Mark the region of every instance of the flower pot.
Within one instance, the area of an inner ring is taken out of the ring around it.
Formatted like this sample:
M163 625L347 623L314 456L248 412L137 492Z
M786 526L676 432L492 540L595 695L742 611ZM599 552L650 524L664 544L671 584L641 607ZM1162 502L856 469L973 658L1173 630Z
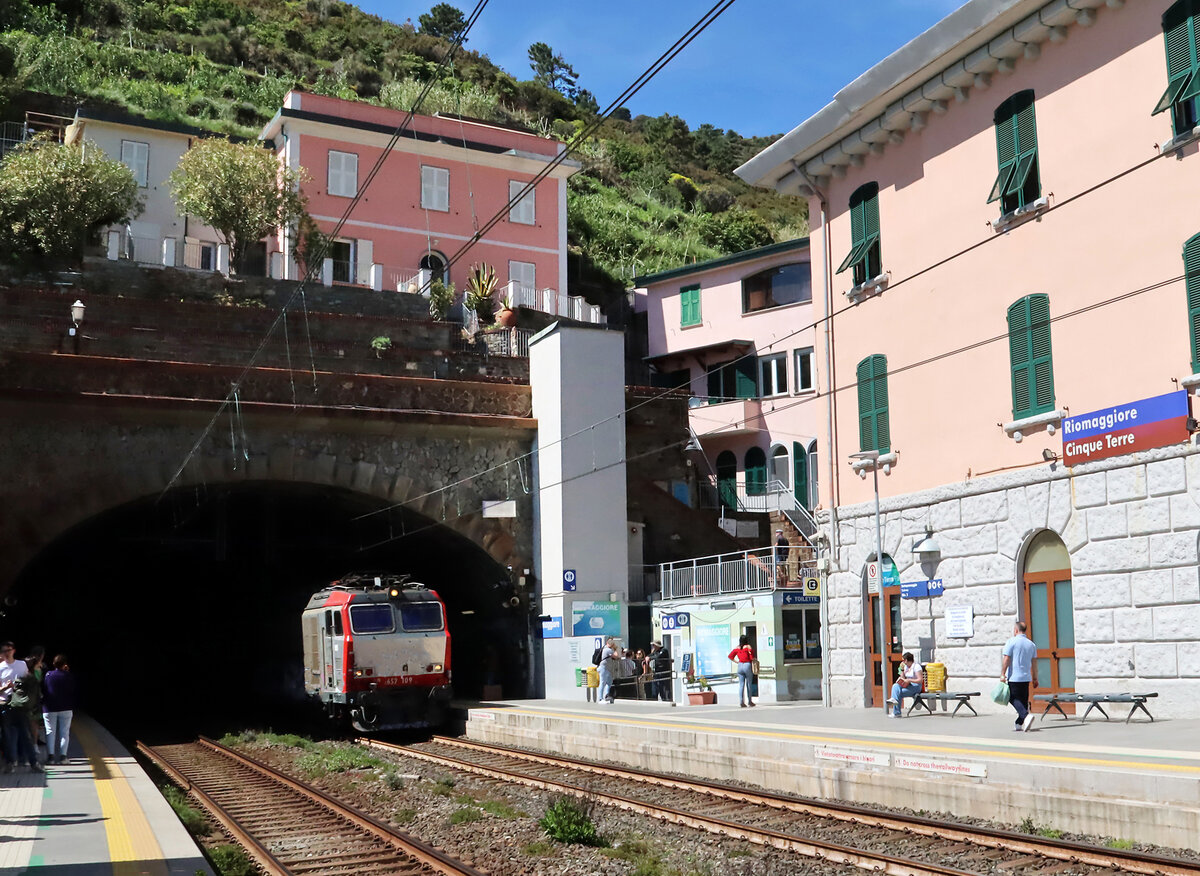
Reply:
M507 308L502 308L495 315L496 324L506 328L514 326L517 320L517 316L514 310Z
M716 700L716 695L715 691L709 690L704 691L688 692L689 705L694 705L715 704Z

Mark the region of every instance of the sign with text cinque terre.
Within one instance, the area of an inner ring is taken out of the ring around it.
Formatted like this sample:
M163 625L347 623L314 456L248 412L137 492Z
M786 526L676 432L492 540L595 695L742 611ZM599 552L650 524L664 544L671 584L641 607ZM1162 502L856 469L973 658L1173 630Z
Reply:
M1189 436L1187 425L1189 406L1187 391L1182 390L1069 418L1063 420L1063 461L1068 466L1186 441Z

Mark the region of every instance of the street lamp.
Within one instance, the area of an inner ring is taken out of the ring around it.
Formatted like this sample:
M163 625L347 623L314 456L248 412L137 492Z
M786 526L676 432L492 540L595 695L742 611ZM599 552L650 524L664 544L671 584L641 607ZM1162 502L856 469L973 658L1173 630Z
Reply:
M878 570L878 630L880 645L880 656L882 699L883 708L886 714L888 708L887 697L887 682L885 649L886 645L884 631L885 608L881 537L880 506L878 484L878 466L880 454L878 450L868 450L850 454L850 459L870 462L874 481L876 548L875 553Z
M77 299L71 306L70 310L72 325L68 330L68 334L73 340L73 348L75 353L79 353L79 328L84 318L85 306L81 300Z

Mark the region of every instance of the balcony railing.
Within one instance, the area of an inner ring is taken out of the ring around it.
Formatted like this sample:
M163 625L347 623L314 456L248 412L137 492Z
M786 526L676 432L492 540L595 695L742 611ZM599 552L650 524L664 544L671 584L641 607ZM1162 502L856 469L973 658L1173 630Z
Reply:
M785 551L772 547L744 551L660 564L658 568L662 600L761 592L795 588L803 578L816 575L816 565L797 562L801 554L795 546Z
M723 507L733 510L751 513L761 513L774 511L789 512L799 507L792 490L780 480L772 480L762 484L752 482L748 488L746 480L740 480L720 486L711 475L709 481L700 483L700 507L712 509Z
M537 290L511 281L499 289L499 300L508 299L513 307L522 306L552 315L562 316L573 320L602 325L604 317L599 307L591 304L579 296L570 296L548 288Z
M707 399L707 404L702 397L693 397L689 403L689 419L694 432L705 437L716 438L733 435L758 433L766 430L766 423L762 411L761 401L757 399Z

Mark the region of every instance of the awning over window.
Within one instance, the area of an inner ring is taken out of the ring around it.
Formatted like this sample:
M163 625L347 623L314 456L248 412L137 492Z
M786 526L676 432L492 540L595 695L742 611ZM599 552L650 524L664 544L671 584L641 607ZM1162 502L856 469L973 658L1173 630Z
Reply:
M687 359L701 361L724 354L741 355L754 349L754 341L742 339L731 339L686 349L644 357L644 361L659 366Z

